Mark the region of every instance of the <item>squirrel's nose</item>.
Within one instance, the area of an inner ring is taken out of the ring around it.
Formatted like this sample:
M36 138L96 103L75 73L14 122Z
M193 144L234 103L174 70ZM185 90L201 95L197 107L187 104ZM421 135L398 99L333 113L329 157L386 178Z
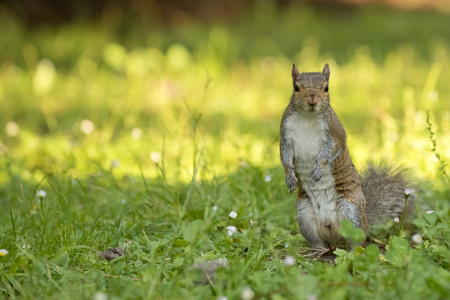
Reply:
M318 102L316 96L315 98L315 94L311 94L310 97L311 98L307 100L309 101L307 101L309 105L314 106L318 103L316 102Z

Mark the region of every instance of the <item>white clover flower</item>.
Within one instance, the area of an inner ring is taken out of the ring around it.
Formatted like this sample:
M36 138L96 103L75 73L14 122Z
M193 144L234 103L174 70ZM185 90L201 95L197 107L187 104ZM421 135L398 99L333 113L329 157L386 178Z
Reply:
M429 210L425 212L428 214L433 214L434 212L434 210Z
M253 298L255 294L253 290L249 287L247 287L243 289L241 293L241 298L244 300L249 300L253 299Z
M140 139L142 136L142 129L141 129L137 127L136 127L131 130L131 134L134 139Z
M394 223L399 223L399 218L397 217L395 218L394 219Z
M292 266L294 265L296 261L294 257L289 255L284 259L284 264L288 266Z
M97 291L94 295L94 300L106 300L108 299L107 294L103 293L104 292Z
M80 128L83 133L87 135L89 135L94 131L95 127L94 123L92 121L85 119L81 121Z
M155 163L159 163L161 161L162 157L160 153L156 151L153 151L150 156L152 161Z
M429 97L431 101L437 101L439 99L439 95L437 91L434 91L430 92L430 93Z
M110 165L111 169L114 168L116 168L120 166L120 162L121 161L117 160L113 159L115 160L111 160Z
M422 243L423 239L421 235L419 234L414 234L411 239L412 239L412 240L415 244L419 244Z
M414 193L416 191L413 189L405 188L404 193L407 197L408 196Z
M8 135L13 137L18 136L20 132L20 128L18 124L12 121L11 121L6 124L6 131Z
M234 219L235 218L237 217L237 213L233 211L231 213L230 211L229 217Z
M36 193L37 198L41 199L45 197L47 193L43 190L38 190Z
M217 205L214 205L212 209L214 210L212 211L217 211L218 208Z
M272 179L272 175L270 174L266 174L265 179L264 178L265 182L270 182Z
M230 226L232 225L226 227L226 228L228 231L228 235L231 236L235 233L237 232L237 228L234 226Z
M8 254L9 252L5 249L0 249L0 257L2 257Z

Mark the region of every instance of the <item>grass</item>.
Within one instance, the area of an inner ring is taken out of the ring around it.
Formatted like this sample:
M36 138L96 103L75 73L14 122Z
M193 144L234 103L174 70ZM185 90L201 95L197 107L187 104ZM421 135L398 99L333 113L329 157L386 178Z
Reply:
M436 12L404 12L381 9L334 12L294 6L280 11L259 3L255 9L233 23L200 24L195 21L179 26L162 27L128 15L121 21L110 19L87 25L81 21L54 28L24 29L18 18L4 12L0 17L1 28L7 28L0 41L0 116L4 124L0 138L0 247L10 252L0 259L1 298L90 299L155 298L160 299L238 297L249 286L257 299L315 299L380 298L441 299L449 297L449 183L442 171L450 157L450 151L445 142L450 139L449 75L449 17ZM375 244L349 252L339 249L336 265L308 259L298 253L307 246L296 225L295 197L288 194L278 156L279 120L291 94L290 69L294 61L301 71L320 71L326 61L330 63L332 104L347 130L350 154L359 170L370 160L389 160L409 167L420 185L414 187L421 202L414 228L399 237L377 237L388 249L383 255ZM194 263L226 257L230 267L218 269L213 281L205 285L197 284L202 274L190 268ZM126 255L110 262L98 258L97 252L123 245L130 240ZM409 241L418 232L424 241L416 245ZM226 226L237 226L238 232L229 237ZM285 256L294 256L295 266L284 263ZM36 197L39 190L47 192L44 198ZM238 214L234 219L228 216L232 210Z

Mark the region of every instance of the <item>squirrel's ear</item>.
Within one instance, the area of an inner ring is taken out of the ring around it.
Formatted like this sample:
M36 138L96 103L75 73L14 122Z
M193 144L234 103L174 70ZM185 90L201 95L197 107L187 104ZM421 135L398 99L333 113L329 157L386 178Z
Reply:
M330 75L330 71L328 63L326 63L323 69L322 73L326 78L328 82Z
M293 79L295 80L300 74L298 70L295 65L296 64L293 64L292 75Z

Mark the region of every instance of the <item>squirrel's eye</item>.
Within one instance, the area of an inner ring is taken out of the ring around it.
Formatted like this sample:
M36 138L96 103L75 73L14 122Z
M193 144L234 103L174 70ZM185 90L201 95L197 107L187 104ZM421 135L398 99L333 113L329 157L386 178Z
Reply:
M294 88L295 92L299 92L299 87L295 84L294 83Z
M327 84L324 89L325 92L328 92L328 88L329 89Z

